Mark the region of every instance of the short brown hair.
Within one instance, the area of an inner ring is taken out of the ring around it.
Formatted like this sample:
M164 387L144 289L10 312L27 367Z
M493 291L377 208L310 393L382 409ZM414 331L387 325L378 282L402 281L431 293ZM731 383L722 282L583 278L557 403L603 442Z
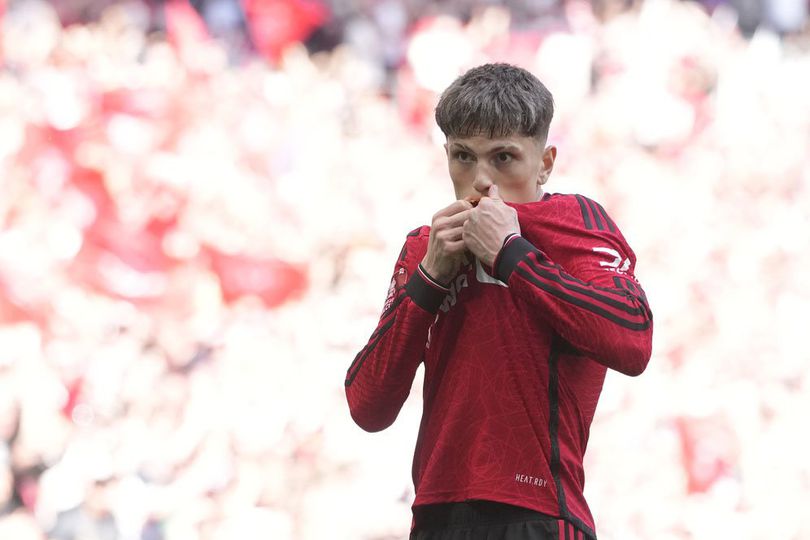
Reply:
M483 135L491 138L509 136L515 134L546 139L554 110L553 96L537 77L525 69L505 63L493 63L472 68L458 78L442 93L435 111L435 120L446 137L466 137Z

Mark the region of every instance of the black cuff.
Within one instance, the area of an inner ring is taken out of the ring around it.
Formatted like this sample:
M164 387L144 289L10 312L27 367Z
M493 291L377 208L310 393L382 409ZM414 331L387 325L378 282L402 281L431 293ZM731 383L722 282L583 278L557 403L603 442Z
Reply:
M538 251L529 241L522 237L516 237L509 240L496 257L494 270L496 278L506 283L519 262L527 257L529 253Z
M405 287L406 292L416 304L429 313L437 313L440 306L449 290L443 287L437 283L421 269L421 264L409 279Z

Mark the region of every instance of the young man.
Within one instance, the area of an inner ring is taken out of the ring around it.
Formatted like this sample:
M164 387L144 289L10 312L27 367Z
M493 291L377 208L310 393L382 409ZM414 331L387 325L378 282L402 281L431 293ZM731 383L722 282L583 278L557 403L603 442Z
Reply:
M444 133L450 177L458 200L434 214L432 224L410 232L395 266L391 285L379 324L348 370L345 387L351 414L357 424L367 431L380 431L393 423L408 395L419 363L425 362L424 409L412 467L416 494L411 540L529 540L596 539L594 522L584 497L583 459L591 423L608 367L634 377L644 370L651 355L652 315L641 287L634 276L635 256L614 222L599 204L581 195L545 194L542 188L552 171L557 148L545 145L553 110L552 95L538 79L524 69L504 64L489 64L467 71L442 94L436 110L436 121Z

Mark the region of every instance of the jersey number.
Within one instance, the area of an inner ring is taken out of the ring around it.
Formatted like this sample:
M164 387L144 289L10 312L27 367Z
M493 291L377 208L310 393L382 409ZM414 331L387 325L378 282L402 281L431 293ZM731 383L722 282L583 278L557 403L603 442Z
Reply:
M600 266L620 274L626 273L630 267L630 259L626 257L622 263L622 255L617 251L611 248L603 247L595 247L591 249L595 252L606 254L614 258L612 261L599 261Z

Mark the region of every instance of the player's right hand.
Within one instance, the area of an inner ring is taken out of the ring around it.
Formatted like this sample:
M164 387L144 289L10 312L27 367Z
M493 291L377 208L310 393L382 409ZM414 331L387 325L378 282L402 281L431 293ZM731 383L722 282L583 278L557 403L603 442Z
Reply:
M443 285L447 285L458 273L465 259L466 246L462 238L463 226L468 218L473 206L468 200L457 200L434 215L432 221L427 252L421 263L426 272L434 279Z

